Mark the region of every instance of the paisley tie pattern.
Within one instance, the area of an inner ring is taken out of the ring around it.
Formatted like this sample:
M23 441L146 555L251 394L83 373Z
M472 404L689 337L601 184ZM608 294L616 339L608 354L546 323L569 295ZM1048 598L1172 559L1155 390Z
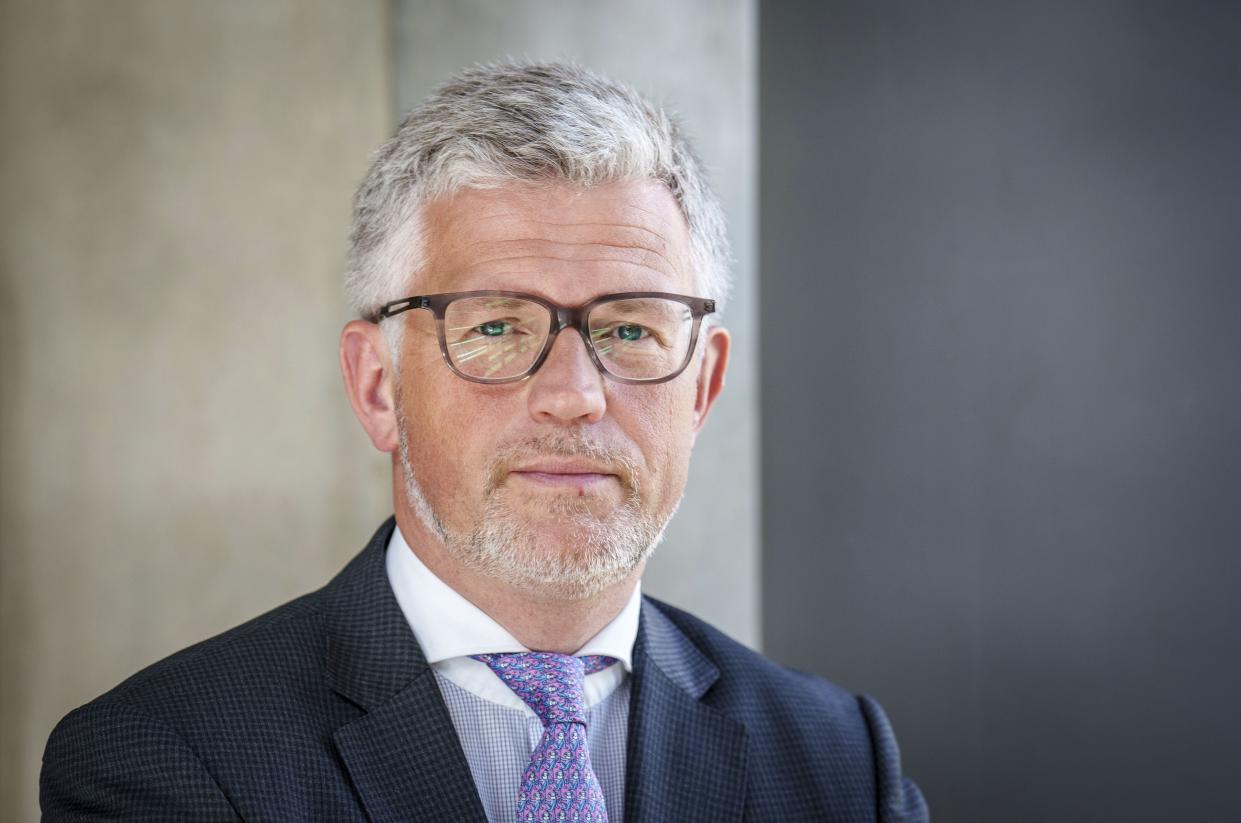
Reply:
M598 655L578 657L542 652L474 655L474 658L487 664L497 676L533 710L544 725L544 730L523 776L517 802L517 823L607 823L607 813L600 785L591 765L587 745L582 689L585 675L602 670L616 662L614 658Z

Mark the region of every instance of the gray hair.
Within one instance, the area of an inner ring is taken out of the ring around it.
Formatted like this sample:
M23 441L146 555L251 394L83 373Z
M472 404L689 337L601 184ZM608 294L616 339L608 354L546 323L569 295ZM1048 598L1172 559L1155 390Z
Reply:
M722 209L706 180L704 170L674 118L629 88L574 65L555 63L504 63L473 66L448 82L406 116L393 137L377 150L371 168L356 194L345 287L352 307L360 317L372 317L383 303L404 297L408 279L419 268L422 243L419 208L429 201L465 188L490 188L514 183L559 180L585 186L644 179L661 181L673 195L688 224L697 286L722 308L731 288L729 248ZM402 324L392 323L387 331L389 344L395 349Z

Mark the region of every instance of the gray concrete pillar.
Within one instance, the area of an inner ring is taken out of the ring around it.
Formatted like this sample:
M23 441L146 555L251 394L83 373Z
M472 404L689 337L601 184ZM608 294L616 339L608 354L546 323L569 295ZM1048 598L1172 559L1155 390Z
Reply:
M36 786L42 748L56 719L146 664L324 582L357 550L391 506L386 462L361 435L343 396L334 350L345 312L340 285L352 190L390 125L385 4L293 1L252 3L57 2L0 5L0 386L0 618L0 819L36 820Z
M617 4L560 2L556 0L396 0L394 20L395 99L398 111L408 110L454 72L471 63L516 58L571 60L630 84L678 113L709 169L728 216L735 257L736 291L723 320L735 336L727 387L696 446L687 495L644 579L644 590L697 613L745 643L756 646L759 639L758 437L756 268L755 263L757 112L757 9L754 0L690 0L674 3L640 0Z

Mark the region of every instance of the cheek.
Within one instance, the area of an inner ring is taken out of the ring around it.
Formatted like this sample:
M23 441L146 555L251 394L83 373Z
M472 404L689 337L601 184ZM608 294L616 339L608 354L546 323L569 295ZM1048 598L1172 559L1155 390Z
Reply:
M403 409L410 446L410 461L426 494L439 509L465 504L480 492L486 481L486 465L495 447L486 437L496 428L490 424L491 405L469 395L470 385L448 373L433 378L406 382L403 394Z
M661 495L678 495L685 482L693 438L692 423L694 396L691 382L688 390L675 381L671 384L643 387L631 387L643 393L618 399L626 413L625 428L640 450L645 464L645 473L653 488L659 488Z

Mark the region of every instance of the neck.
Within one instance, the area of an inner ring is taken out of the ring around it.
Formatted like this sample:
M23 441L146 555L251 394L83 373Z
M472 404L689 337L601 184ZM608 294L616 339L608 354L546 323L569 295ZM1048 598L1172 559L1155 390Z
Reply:
M642 574L644 562L628 576L589 598L573 599L550 597L543 593L533 592L476 572L457 561L436 537L430 534L416 516L398 506L396 514L397 523L410 548L433 574L493 619L523 645L532 650L572 655L619 614L628 602Z

